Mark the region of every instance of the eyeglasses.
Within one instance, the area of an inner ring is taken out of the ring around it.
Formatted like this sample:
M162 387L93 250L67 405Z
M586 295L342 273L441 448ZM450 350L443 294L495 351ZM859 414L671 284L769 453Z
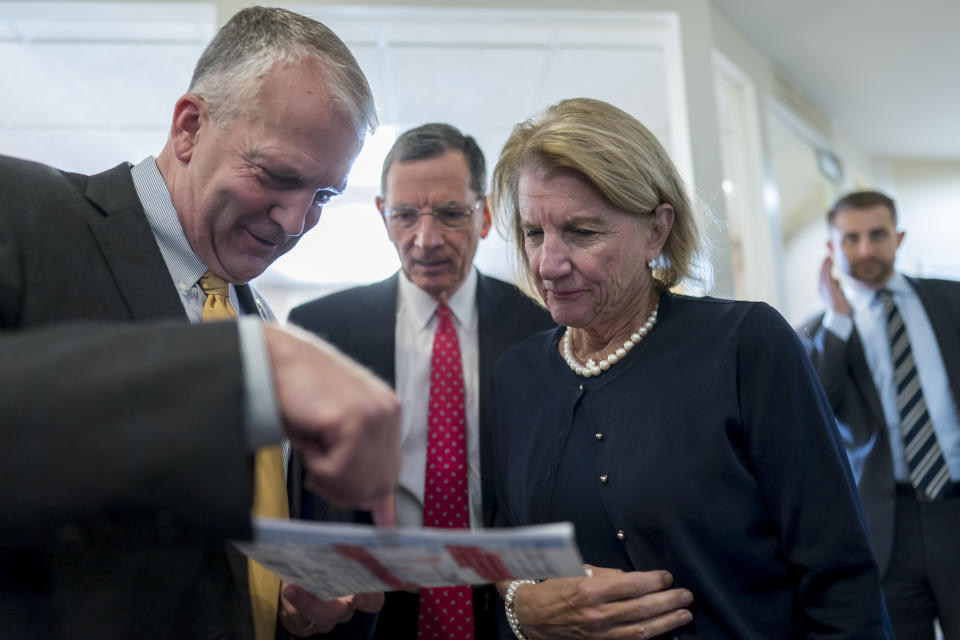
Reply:
M384 213L390 227L399 230L408 230L417 226L423 215L433 216L434 220L444 228L452 230L461 229L469 225L472 216L483 204L484 200L482 198L473 204L452 202L436 206L429 212L425 212L416 207L401 204L388 207Z

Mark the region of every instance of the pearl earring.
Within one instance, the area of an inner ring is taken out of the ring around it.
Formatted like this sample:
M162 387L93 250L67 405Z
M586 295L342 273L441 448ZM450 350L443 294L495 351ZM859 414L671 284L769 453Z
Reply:
M657 265L657 261L656 258L651 258L648 262L647 264L651 270L655 269Z

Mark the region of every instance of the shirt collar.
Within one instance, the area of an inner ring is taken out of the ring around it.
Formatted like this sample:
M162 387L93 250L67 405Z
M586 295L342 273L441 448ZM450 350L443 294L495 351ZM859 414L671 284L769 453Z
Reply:
M402 302L408 310L418 331L426 328L434 315L438 304L435 299L409 280L406 275L401 271L399 279L399 293ZM477 272L475 267L471 267L467 277L447 303L453 315L464 329L472 332L476 317L474 311L476 303L476 288L478 280Z
M877 302L877 290L857 287L848 286L844 286L844 291L852 307L856 310L865 310L869 308ZM890 290L894 295L894 298L900 297L902 298L911 296L915 293L904 275L895 271L891 277L882 289Z
M149 156L131 169L131 176L148 221L174 282L193 286L207 270L206 266L201 262L194 252L184 232L178 216L175 210L166 184L153 156Z

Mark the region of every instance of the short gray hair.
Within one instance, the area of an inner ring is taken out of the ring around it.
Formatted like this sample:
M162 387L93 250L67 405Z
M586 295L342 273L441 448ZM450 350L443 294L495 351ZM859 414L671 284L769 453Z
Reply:
M290 11L278 8L251 7L239 11L219 31L198 60L188 91L203 97L211 120L221 126L226 126L249 114L263 79L277 62L316 61L321 69L334 102L348 119L360 138L375 130L378 123L374 101L369 85L359 65L344 42L322 23Z

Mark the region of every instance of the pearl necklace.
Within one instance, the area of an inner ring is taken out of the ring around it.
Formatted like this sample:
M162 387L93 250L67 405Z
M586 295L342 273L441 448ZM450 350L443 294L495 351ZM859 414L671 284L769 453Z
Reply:
M572 350L571 328L567 326L563 340L563 350L564 358L569 367L577 374L587 378L600 375L604 371L608 370L611 366L620 360L641 340L645 337L657 322L658 304L644 324L640 327L614 352L597 362L590 358L583 366L573 357Z

